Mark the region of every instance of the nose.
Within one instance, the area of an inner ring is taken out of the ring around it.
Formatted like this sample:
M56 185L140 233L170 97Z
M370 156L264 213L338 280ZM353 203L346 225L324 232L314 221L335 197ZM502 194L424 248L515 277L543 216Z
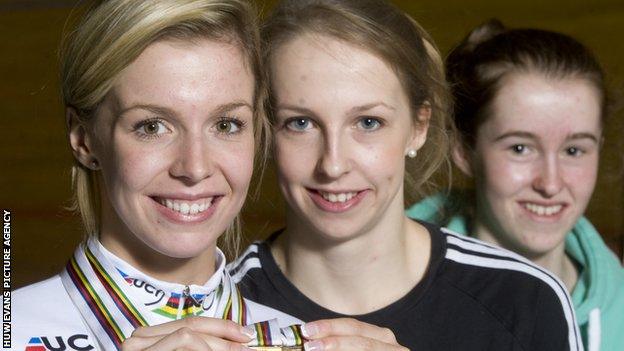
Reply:
M334 135L326 135L322 148L321 155L317 164L317 170L319 174L328 179L336 179L347 173L351 170L351 163L348 152L348 146L345 139L338 134Z
M543 197L548 198L552 197L559 193L562 189L564 184L562 177L562 172L560 163L556 155L552 155L545 158L537 173L537 175L534 180L533 185L534 190L541 194Z
M189 184L195 184L212 175L214 171L214 161L208 149L207 143L201 135L194 135L196 136L187 135L185 139L180 141L175 151L174 161L170 169L170 173L172 177L180 179Z

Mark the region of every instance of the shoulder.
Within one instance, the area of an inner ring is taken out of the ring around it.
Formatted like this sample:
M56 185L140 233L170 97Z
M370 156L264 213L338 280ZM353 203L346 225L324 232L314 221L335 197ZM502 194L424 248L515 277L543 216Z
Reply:
M33 313L38 314L38 311L41 311L51 307L56 303L65 298L70 302L62 283L60 276L57 275L47 279L21 288L14 291L12 294L13 311L20 315L23 315Z
M600 234L587 218L581 217L577 222L571 232L566 238L566 252L586 267L599 269L601 273L611 275L615 280L619 275L620 279L624 279L624 269L619 259L607 245Z
M241 281L249 271L256 269L260 269L262 267L259 256L259 251L263 250L262 243L258 241L250 245L239 257L229 264L228 264L226 269L228 270L233 280L237 283Z
M230 264L227 268L233 280L239 287L244 297L248 298L255 301L259 301L263 295L269 296L274 295L272 283L276 275L280 275L273 260L268 244L264 242L255 242L246 249L242 255ZM260 302L265 303L268 301L261 301Z
M52 346L60 347L60 343L67 345L82 346L87 347L93 343L79 313L67 293L62 283L60 276L56 275L51 278L24 287L16 290L11 294L12 310L12 327L13 345L17 350L27 346Z
M539 325L546 326L554 333L564 336L573 351L581 344L574 314L573 305L565 286L550 272L534 264L527 259L513 252L453 232L444 228L440 228L446 243L445 262L442 276L449 285L468 295L508 326L521 325L528 328L527 332L536 331Z

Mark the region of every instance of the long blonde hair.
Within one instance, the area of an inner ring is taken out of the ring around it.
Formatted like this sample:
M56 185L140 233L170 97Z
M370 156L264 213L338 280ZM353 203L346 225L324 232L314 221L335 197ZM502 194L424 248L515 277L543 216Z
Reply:
M262 75L258 28L255 12L247 0L109 0L99 2L89 9L76 28L65 39L61 47L60 62L62 98L66 107L74 109L81 122L87 122L93 118L98 107L110 90L118 74L139 56L144 49L156 40L175 39L190 41L201 38L231 42L240 48L256 80L255 90L254 129L258 161L263 161L268 138L268 130L263 105L266 93L265 83ZM75 160L71 170L74 195L73 209L80 213L87 234L92 235L100 231L99 206L100 199L96 173ZM226 251L237 250L240 240L239 221L237 217L223 238Z

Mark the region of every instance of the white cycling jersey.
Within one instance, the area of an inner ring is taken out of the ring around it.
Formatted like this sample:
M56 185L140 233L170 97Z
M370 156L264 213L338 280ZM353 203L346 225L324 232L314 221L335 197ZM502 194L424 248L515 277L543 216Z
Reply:
M277 319L277 324L288 332L288 326L302 323L298 319L268 307L242 298L225 268L225 256L217 249L216 272L203 286L193 285L185 286L180 284L161 281L146 275L106 250L96 239L90 239L87 243L80 245L64 271L51 278L16 290L12 295L12 350L42 351L51 350L118 350L121 342L130 335L135 328L142 325L156 325L192 315L230 319L243 325Z

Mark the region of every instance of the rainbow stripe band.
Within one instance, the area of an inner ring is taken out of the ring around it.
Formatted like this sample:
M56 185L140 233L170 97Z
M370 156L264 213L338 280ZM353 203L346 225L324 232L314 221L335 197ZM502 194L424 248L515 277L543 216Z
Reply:
M269 325L269 321L264 321L266 322L259 322L254 324L254 327L256 331L256 337L257 345L260 346L269 346L273 344L272 342L270 330Z
M304 342L304 339L301 332L301 325L292 325L281 329L277 319L270 320L253 324L256 336L253 344L247 344L254 349L261 350L265 347L269 350L272 346L275 350L284 349L300 349Z
M161 307L155 311L141 304L131 292L123 273L106 259L99 250L99 243L95 239L80 246L69 261L61 275L64 287L97 339L101 348L107 350L120 350L124 341L138 327L163 323L160 311L170 312ZM194 313L193 309L198 308L207 315L231 320L242 325L247 325L248 313L245 300L239 290L226 271L223 271L221 280L215 291L209 294L198 294L205 298L209 295L211 300L197 300L195 295L190 295L190 289L187 285L179 296L172 292L164 307L171 308L176 304L178 317L184 317ZM303 341L299 326L280 328L277 318L254 324L258 339L247 345L251 347L271 347L270 350L298 350ZM180 296L185 296L183 303Z
M122 341L125 339L121 330L109 311L105 308L103 303L91 285L78 265L75 258L72 256L66 267L69 276L74 284L101 325L115 346L120 350Z
M295 325L293 325L289 326L294 336L296 346L303 345L304 340L303 335L301 329L301 325L297 324Z
M86 248L85 252L89 262L91 265L98 278L121 312L131 324L135 329L136 327L149 325L128 298L96 259L90 249Z

